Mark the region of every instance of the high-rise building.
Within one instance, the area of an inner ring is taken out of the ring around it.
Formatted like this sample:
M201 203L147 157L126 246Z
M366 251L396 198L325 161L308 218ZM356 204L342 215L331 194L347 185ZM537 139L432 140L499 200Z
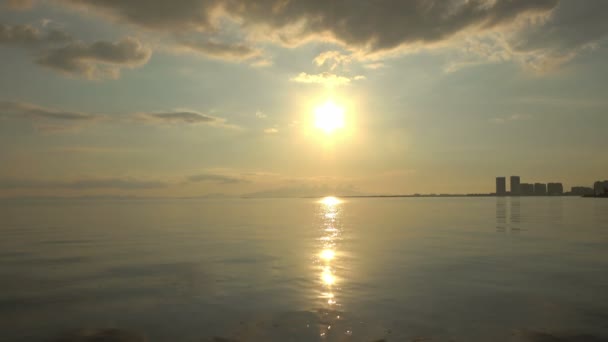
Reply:
M499 196L505 196L506 194L506 178L504 177L496 177L496 195Z
M534 195L546 195L547 193L547 185L542 183L535 183L534 186Z
M510 179L510 194L515 196L520 195L520 177L518 176L511 176Z
M550 195L562 195L563 193L563 187L562 183L548 183L547 188L547 193Z
M598 181L594 183L594 191L595 195L603 195L608 193L608 180L604 181Z
M534 184L522 183L520 185L520 194L526 196L533 195L534 193Z

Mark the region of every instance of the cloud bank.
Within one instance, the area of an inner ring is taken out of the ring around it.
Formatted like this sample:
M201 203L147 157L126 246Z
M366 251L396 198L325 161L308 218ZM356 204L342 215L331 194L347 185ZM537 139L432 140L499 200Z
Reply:
M252 45L234 42L235 37L245 37L248 42L260 43L269 42L284 46L296 46L312 41L335 42L353 54L342 55L330 50L315 59L315 64L328 66L330 71L338 66L350 63L353 58L376 60L382 56L445 45L453 41L490 34L499 34L500 44L492 44L492 49L501 51L489 54L495 63L497 54L507 55L501 61L516 60L538 69L548 69L568 61L584 50L592 47L606 37L608 25L603 17L608 5L604 0L416 0L338 1L316 0L207 0L157 1L152 4L145 0L56 0L62 5L83 11L78 13L93 13L116 22L124 23L147 30L164 33L173 38L176 46L214 58L232 61L243 61L260 55L260 50ZM29 7L33 2L11 1L13 7ZM476 63L465 61L450 67L454 71L462 66ZM480 59L485 55L472 51ZM182 39L197 36L205 39ZM72 68L82 72L85 68Z

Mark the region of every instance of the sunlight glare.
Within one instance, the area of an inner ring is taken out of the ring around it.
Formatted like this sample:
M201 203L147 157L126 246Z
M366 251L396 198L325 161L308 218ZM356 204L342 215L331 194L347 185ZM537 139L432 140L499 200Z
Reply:
M323 198L320 202L328 206L334 206L342 202L337 198L332 196L328 196L328 197Z
M345 123L344 120L344 108L334 103L334 102L330 100L315 108L315 117L314 122L316 127L322 130L327 134L330 134L339 129L343 128Z

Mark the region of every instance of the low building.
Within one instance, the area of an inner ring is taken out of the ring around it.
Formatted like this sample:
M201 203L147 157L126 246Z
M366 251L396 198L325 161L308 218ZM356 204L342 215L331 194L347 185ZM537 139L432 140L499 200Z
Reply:
M547 188L547 193L550 195L562 195L563 193L564 192L562 183L548 183Z
M520 194L524 196L534 195L534 186L533 184L525 183L521 183L520 186Z
M540 195L538 196L547 195L547 185L542 183L535 183L534 186L534 195Z
M594 189L589 187L575 186L576 187L572 187L571 190L570 194L573 195L579 196L588 195L593 195L594 193Z

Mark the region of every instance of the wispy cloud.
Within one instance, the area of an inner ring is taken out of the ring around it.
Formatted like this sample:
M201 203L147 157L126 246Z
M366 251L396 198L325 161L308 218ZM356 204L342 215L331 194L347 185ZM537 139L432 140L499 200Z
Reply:
M290 80L294 82L308 84L320 84L329 87L334 87L348 85L354 80L361 80L366 78L362 76L356 76L352 78L341 76L327 72L325 72L318 74L308 74L303 72L292 78Z
M129 113L111 116L75 111L64 110L51 108L24 102L8 101L0 101L0 119L29 120L35 128L41 131L52 133L72 131L78 130L88 125L102 122L112 124L145 123L160 125L209 125L223 128L238 129L238 126L227 123L225 119L190 110L178 110L174 111Z
M234 184L247 182L247 180L241 177L227 175L217 174L205 173L203 174L199 174L190 176L187 178L189 182L208 182L224 184Z
M11 119L22 119L29 120L35 128L42 131L51 133L55 132L74 131L79 129L87 125L103 120L105 116L81 112L62 110L44 107L24 102L8 101L0 101L0 118Z
M261 55L261 51L252 46L242 43L229 43L212 40L184 39L178 40L178 46L183 49L196 52L204 55L208 57L231 61L240 61L250 59Z
M150 121L154 121L172 123L184 123L188 124L207 123L214 123L224 121L218 118L195 112L181 111L177 112L148 113L141 113L140 117L149 119Z
M345 54L335 50L327 51L320 54L314 58L313 63L319 66L326 66L332 71L338 67L347 65L352 62L352 56Z
M266 119L267 117L267 115L261 111L259 110L257 110L255 114L256 118L261 119Z
M512 114L512 115L504 117L498 117L490 119L490 122L496 124L504 124L509 122L529 120L531 116L520 114Z
M145 113L137 113L133 115L136 121L160 125L206 125L236 129L240 127L232 124L228 124L225 119L191 110L178 110L174 111Z

